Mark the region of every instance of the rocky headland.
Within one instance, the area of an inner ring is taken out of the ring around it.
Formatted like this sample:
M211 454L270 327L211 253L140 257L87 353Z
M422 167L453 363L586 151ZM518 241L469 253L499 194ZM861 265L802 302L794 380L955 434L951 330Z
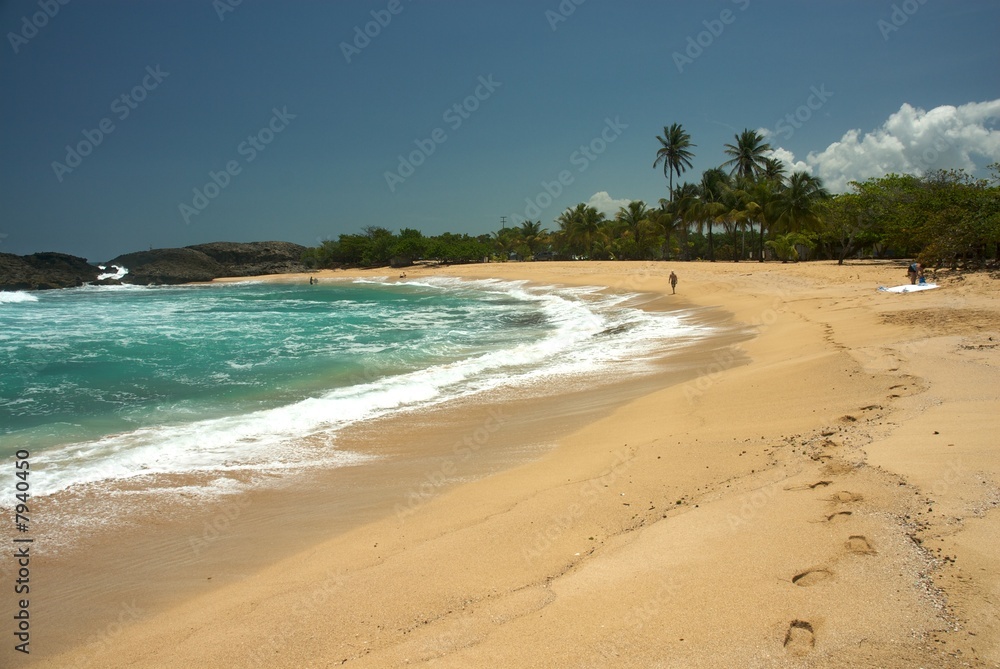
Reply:
M153 249L121 255L103 264L105 271L81 257L50 252L22 256L0 253L0 290L38 290L74 287L90 284L168 285L204 281L226 276L250 276L299 272L307 271L300 258L307 247L287 242L267 241L248 243L216 242L180 248ZM129 272L120 278L97 279L104 273L114 274L113 267L126 267Z

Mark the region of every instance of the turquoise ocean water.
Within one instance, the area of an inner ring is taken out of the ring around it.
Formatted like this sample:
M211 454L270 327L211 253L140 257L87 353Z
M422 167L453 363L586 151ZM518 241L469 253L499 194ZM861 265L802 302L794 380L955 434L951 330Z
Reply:
M342 281L315 286L255 283L173 287L97 287L30 293L0 293L0 461L9 461L18 448L31 451L35 495L125 480L135 483L171 474L208 473L223 481L228 472L278 473L364 462L364 456L337 449L337 432L357 422L505 388L565 388L565 384L607 374L642 373L654 353L706 336L707 331L680 313L650 313L628 306L629 295L608 296L593 288L532 288L518 282L433 279L420 282Z

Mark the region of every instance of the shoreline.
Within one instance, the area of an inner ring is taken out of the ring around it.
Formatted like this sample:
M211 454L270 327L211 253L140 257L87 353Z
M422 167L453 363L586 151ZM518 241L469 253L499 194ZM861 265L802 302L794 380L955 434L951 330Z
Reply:
M702 359L693 378L631 399L559 439L554 449L492 475L442 491L405 517L378 518L158 614L121 627L120 633L30 666L64 666L100 656L100 666L264 666L324 666L345 660L357 666L396 666L434 661L452 666L547 666L655 666L708 666L811 661L814 665L948 666L959 657L974 666L996 666L1000 659L991 592L998 587L996 489L1000 467L988 439L997 426L995 390L997 303L984 276L917 295L883 296L872 286L898 279L894 266L791 264L543 263L406 269L408 279L426 275L527 279L537 284L608 285L614 290L647 293L686 307L720 307L759 332L741 345L751 364L738 366L718 357ZM907 431L931 419L956 450L939 452L924 435L914 462ZM921 314L949 313L948 329L925 328ZM680 294L671 296L665 282L671 266L681 274Z
M670 369L629 375L623 380L610 380L608 371L593 377L598 386L581 390L544 391L531 386L508 388L361 422L338 433L337 449L373 457L376 461L330 469L314 469L274 479L233 494L190 495L172 501L162 492L144 493L131 481L99 491L65 491L36 504L52 526L59 526L75 508L101 525L86 533L79 519L71 519L76 532L75 541L43 536L35 557L57 598L40 595L33 604L38 616L54 617L45 645L52 650L94 637L123 610L141 610L146 616L162 611L217 584L242 577L331 536L392 515L405 519L429 500L456 486L540 457L563 434L662 384L691 376L694 362L747 335L725 332L726 315L707 311L687 319L717 332L684 345L681 354L663 352L672 361ZM169 477L168 485L198 485L213 477L177 474ZM125 607L118 596L101 607L103 593L121 592L145 604ZM127 547L106 558L101 549L110 541ZM262 548L256 535L268 535L281 549ZM108 526L103 519L113 511L120 516ZM295 517L295 529L286 527L282 517ZM586 376L568 378L575 383L589 383ZM422 435L412 445L408 433ZM212 583L198 583L193 573ZM479 439L486 425L486 442Z

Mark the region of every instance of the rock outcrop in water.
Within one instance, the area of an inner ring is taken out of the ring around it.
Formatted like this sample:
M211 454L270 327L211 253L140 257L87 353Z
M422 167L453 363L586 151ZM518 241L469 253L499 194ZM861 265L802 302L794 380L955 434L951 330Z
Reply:
M208 281L224 275L223 267L213 259L200 251L188 248L169 248L142 251L121 255L107 263L128 268L129 272L120 282L141 285L177 284Z
M156 284L173 284L206 281L225 276L248 276L300 272L306 271L300 260L306 247L288 242L269 241L244 243L217 242L172 249L156 249L122 255L112 260L107 264L127 267L129 272L121 282L143 285Z
M23 256L0 253L0 290L36 290L53 289L80 286L95 280L100 272L98 268L90 264L83 258L55 252L46 252Z
M154 249L125 254L105 263L106 268L115 265L127 268L129 272L120 279L96 280L102 271L82 258L59 253L38 253L28 256L0 254L0 290L31 290L80 286L88 283L111 284L124 283L142 285L175 284L206 281L225 276L247 276L308 271L300 260L307 247L287 242L267 241L244 243L217 242L181 248Z

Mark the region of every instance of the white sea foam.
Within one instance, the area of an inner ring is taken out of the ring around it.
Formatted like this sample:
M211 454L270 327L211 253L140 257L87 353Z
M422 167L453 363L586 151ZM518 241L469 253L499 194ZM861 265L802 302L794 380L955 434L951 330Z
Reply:
M37 302L38 298L36 295L22 291L14 291L10 292L6 291L0 291L0 304L9 304L18 303Z
M447 362L338 389L283 406L233 416L140 429L33 454L33 464L47 473L36 485L38 494L50 494L81 484L180 473L297 471L308 467L364 464L368 457L335 449L336 432L347 426L395 412L408 411L507 386L531 386L558 377L614 371L616 376L642 369L650 355L671 346L681 346L706 335L708 330L682 314L645 312L625 305L632 296L602 294L599 288L531 288L524 282L480 281L434 278L418 282L391 284L403 290L469 291L495 293L500 307L481 302L466 307L404 318L387 306L384 313L400 328L418 330L431 318L438 324L454 322L453 338L465 336L461 326L470 318L495 318L500 314L523 314L526 304L543 313L545 327L505 347L487 346ZM456 346L446 341L434 342L443 355ZM379 349L381 345L357 346L358 352ZM379 283L376 279L357 283Z
M116 271L110 272L105 271L97 276L97 280L102 280L109 279L120 280L129 273L128 269L122 266L112 265L111 267ZM102 270L106 270L106 266L97 266Z

